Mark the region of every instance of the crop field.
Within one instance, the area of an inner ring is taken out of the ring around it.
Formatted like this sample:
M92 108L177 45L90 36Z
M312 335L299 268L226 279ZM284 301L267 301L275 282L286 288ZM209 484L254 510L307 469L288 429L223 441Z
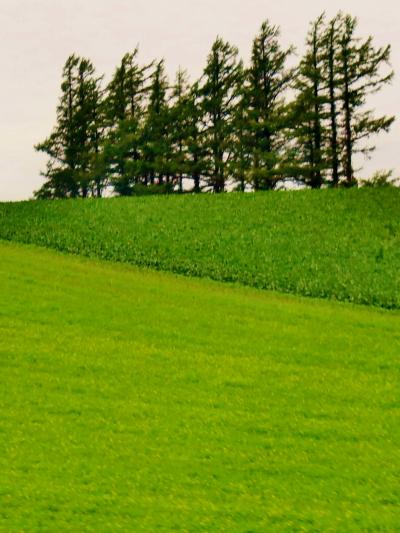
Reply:
M73 532L124 531L256 532L277 531L398 531L399 479L399 384L400 312L272 293L215 281L195 279L62 254L53 251L3 242L0 246L0 478L0 531L69 531ZM127 213L133 215L129 226L134 229L136 217L146 217L147 202L23 204L15 209L28 215L24 231L19 225L20 238L38 240L39 230L58 221L49 245L75 249L79 242L74 232L83 226L83 213L91 215L86 243L92 242L93 255L102 253L98 240L90 241L91 224L100 224L104 204L114 208L109 221L103 221L108 250L112 250L112 232ZM175 200L169 204L174 213L185 212L185 203ZM182 257L197 245L180 239ZM221 216L233 210L231 200L223 198ZM67 217L64 204L71 208L71 226L61 231ZM247 199L258 209L270 200ZM128 238L129 230L121 226L119 243ZM153 220L167 220L167 209Z
M372 190L333 190L214 196L210 195L134 198L81 201L29 202L13 204L0 204L0 239L36 244L68 252L188 275L239 283L259 288L372 305L392 309L400 309L400 189Z

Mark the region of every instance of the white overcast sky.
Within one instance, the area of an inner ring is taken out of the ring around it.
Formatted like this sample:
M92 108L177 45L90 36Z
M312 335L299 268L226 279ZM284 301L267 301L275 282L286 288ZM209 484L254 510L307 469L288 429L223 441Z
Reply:
M210 46L217 34L237 45L244 59L248 59L252 39L264 19L281 26L283 44L293 43L301 54L309 22L325 10L329 16L341 9L359 17L359 35L373 34L378 45L391 43L393 47L392 64L396 72L395 81L373 100L373 105L382 113L397 115L400 107L400 0L300 0L41 0L0 0L0 24L2 36L0 55L1 76L0 91L0 200L28 199L41 184L40 170L44 168L45 158L34 151L33 145L48 136L55 122L55 110L59 95L61 69L67 57L73 52L91 58L99 73L104 73L108 80L124 53L133 50L139 42L143 61L162 57L166 59L168 71L172 77L180 64L195 78L201 73ZM367 176L378 169L393 169L400 175L400 119L388 135L383 134L378 143L378 149L372 160L366 163L363 175Z

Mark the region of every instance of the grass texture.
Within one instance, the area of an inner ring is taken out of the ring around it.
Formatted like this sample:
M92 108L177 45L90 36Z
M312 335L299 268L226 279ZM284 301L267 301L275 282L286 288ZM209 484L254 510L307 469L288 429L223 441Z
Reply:
M0 243L0 473L0 531L68 531L72 532L129 531L251 532L290 531L398 531L399 479L399 386L400 312L282 295L210 281L192 279L59 254L30 246ZM98 224L106 206L115 207L113 223L147 210L148 203L113 202L21 205L35 228L34 212L37 208L37 227L56 219L69 205L72 227L60 235L61 240L80 227L72 214L88 214ZM167 202L175 213L188 208L182 200ZM270 200L243 199L243 209L257 205ZM234 200L223 198L220 205L233 210ZM205 198L203 206L214 210Z
M134 264L193 276L206 277L221 281L233 281L254 287L391 308L400 308L400 189L375 190L365 189L286 192L274 193L159 197L123 199L58 201L0 204L0 239L31 243L87 256Z

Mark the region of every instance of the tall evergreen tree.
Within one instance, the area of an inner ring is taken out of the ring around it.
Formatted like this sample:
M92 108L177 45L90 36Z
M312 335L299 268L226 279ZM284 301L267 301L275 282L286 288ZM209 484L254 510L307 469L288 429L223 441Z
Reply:
M219 38L214 42L201 79L191 86L186 71L179 69L173 86L169 87L164 61L140 66L137 50L124 56L104 94L92 62L71 54L63 68L62 93L57 110L57 123L50 136L35 147L49 156L44 185L35 195L39 198L101 196L105 187L111 182L116 193L129 195L140 191L139 185L169 185L142 190L154 192L174 190L184 191L184 180L191 179L195 193L209 187L217 194L236 184L242 192L250 182L255 190L273 189L283 177L296 178L312 187L355 183L354 157L358 152L368 156L375 147L367 142L372 135L389 129L395 117L378 117L367 107L368 97L390 82L393 76L389 63L391 46L376 48L371 37L362 40L356 35L357 19L340 13L327 23L324 13L313 23L307 37L305 53L297 69L289 69L286 62L294 49L280 47L280 29L265 21L253 42L251 61L247 70L239 58L237 48ZM294 100L287 104L289 89L296 91Z
M390 46L374 49L371 37L361 41L356 35L357 20L351 16L340 13L328 23L325 22L325 15L321 15L313 24L307 42L307 52L300 65L297 85L298 95L293 110L293 128L297 141L296 162L294 174L302 177L306 183L313 187L320 187L324 182L337 187L344 175L346 185L351 185L356 182L354 174L354 154L360 152L367 155L375 148L362 142L372 135L389 129L394 117L375 118L372 111L364 109L369 95L380 90L385 84L390 82L393 75L391 71L381 74L382 67L389 62Z
M235 113L239 99L238 88L243 80L243 64L238 60L238 49L218 37L212 47L203 76L200 90L203 114L203 139L206 156L206 165L204 170L208 183L216 194L225 190L226 182L229 177L228 171L233 152L234 122Z
M292 117L294 133L297 141L297 147L295 153L298 162L294 164L294 176L301 179L312 188L320 188L325 180L325 172L329 166L327 154L327 144L328 132L326 122L327 116L327 86L325 72L325 60L323 42L325 27L325 16L321 15L311 26L306 43L306 52L300 63L295 86L297 90L297 97L292 107L293 113Z
M116 192L123 195L130 195L133 191L133 187L140 179L142 171L141 135L142 122L148 87L149 70L151 65L139 65L138 60L138 48L132 53L126 54L114 74L113 78L107 88L107 96L105 102L105 107L108 127L104 153L104 157L108 173L111 178Z
M334 187L338 187L340 176L340 156L339 133L340 124L339 121L340 110L338 107L338 91L340 88L340 78L338 74L339 65L338 60L340 33L342 28L343 16L339 13L328 24L323 40L323 46L325 50L325 75L328 87L329 123L330 130L329 149L329 157L331 164L331 183Z
M79 195L86 197L92 189L95 194L101 195L103 185L101 176L99 176L97 163L103 127L103 116L101 112L101 100L102 96L101 83L102 78L96 76L93 64L87 59L72 55L68 59L63 69L62 94L57 110L57 123L51 135L44 141L35 146L36 150L46 153L49 157L46 171L43 175L46 179L45 185L35 194L40 198L47 197L52 198L75 197ZM92 187L94 179L96 185Z
M233 129L234 133L232 143L233 154L229 166L229 172L237 184L237 190L244 192L246 189L246 185L250 182L254 185L254 151L255 141L254 128L252 128L252 122L250 118L249 103L249 92L245 77L244 77L242 86L238 90L238 103L235 110L234 116Z
M146 83L148 76L148 71L152 65L145 65L143 66L138 63L138 55L139 51L137 47L133 53L128 53L124 55L119 66L115 72L113 78L107 88L107 114L110 121L113 124L126 119L137 119L143 108L143 101L146 90Z
M372 110L366 110L365 106L368 96L379 91L383 86L391 81L393 77L393 70L382 73L382 68L389 65L391 46L374 48L372 36L362 41L356 35L357 19L347 14L343 22L338 51L340 84L340 98L342 109L344 129L343 138L343 165L346 182L349 186L355 181L354 170L354 154L358 152L368 156L375 147L364 143L369 137L382 131L388 131L395 118L384 116L376 118Z
M262 25L259 33L253 41L251 64L247 74L248 82L246 103L248 107L248 117L252 131L250 151L251 151L253 183L255 190L274 188L281 173L282 153L286 140L281 133L286 125L283 120L284 114L285 91L293 80L294 70L286 67L287 59L293 53L293 48L283 49L279 43L280 29L266 21Z
M155 184L157 179L159 184L170 181L172 171L170 138L168 134L169 109L168 104L168 80L165 71L165 65L164 60L160 60L156 65L151 78L151 82L149 90L149 101L146 113L146 118L142 134L145 180L146 184Z
M191 87L188 93L185 104L186 114L187 170L188 176L193 182L193 190L196 194L201 192L201 176L205 174L206 163L205 159L206 147L204 142L201 128L202 124L202 109L201 96L198 82L195 82Z
M171 102L172 102L169 114L169 133L171 141L172 163L172 171L174 175L178 177L179 192L183 193L183 181L188 171L188 157L187 150L190 122L188 99L189 96L190 86L187 72L180 68L177 73L175 82L172 88Z

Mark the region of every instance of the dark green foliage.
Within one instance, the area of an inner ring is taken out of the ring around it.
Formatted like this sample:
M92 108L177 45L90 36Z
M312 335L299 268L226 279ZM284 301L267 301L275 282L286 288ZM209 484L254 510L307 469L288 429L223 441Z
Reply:
M219 38L213 44L204 73L200 89L203 124L202 136L205 153L205 174L208 183L216 193L224 192L229 175L229 167L233 154L235 130L235 116L240 97L238 91L244 80L243 64L238 58L238 49Z
M128 195L132 194L132 188L140 179L142 172L142 145L141 131L142 119L146 103L146 96L148 92L148 81L150 65L141 66L138 62L138 48L132 53L126 54L122 60L107 88L104 106L106 110L107 122L107 135L104 145L104 161L107 173L117 194Z
M295 85L298 95L291 107L293 132L296 139L295 161L292 170L296 178L300 179L313 188L320 188L324 182L324 173L329 165L326 147L326 142L328 135L326 122L327 116L326 106L327 102L324 63L325 59L323 45L325 16L321 15L311 26L306 43L306 52L300 63L299 69Z
M179 68L174 85L169 86L164 60L145 65L139 65L137 49L123 57L104 93L90 61L71 55L63 72L62 95L57 115L57 125L51 136L36 148L50 155L45 184L36 194L37 198L54 198L100 196L108 185L116 195L132 196L135 185L155 186L167 183L171 192L245 190L272 190L286 180L294 180L315 189L326 185L351 187L357 185L353 157L358 151L368 156L375 146L364 143L371 135L390 130L394 117L376 117L366 107L369 96L391 81L393 72L381 73L390 58L390 47L374 48L372 38L361 40L356 35L357 20L353 17L340 13L329 22L323 14L313 22L306 41L306 51L297 69L286 67L294 48L281 48L279 28L265 21L253 42L250 65L246 68L239 57L237 48L219 37L213 44L201 79L191 84L185 70Z
M204 276L226 281L235 281L257 287L320 297L325 297L392 308L400 308L400 254L400 190L396 188L375 189L277 192L240 195L202 196L187 195L179 197L58 202L31 202L15 204L0 204L0 238L42 245L69 252L119 261L196 276Z
M169 182L172 172L172 166L171 162L172 150L168 129L169 131L168 85L164 61L160 60L156 65L152 75L149 90L149 101L142 133L143 165L145 179L145 183L153 185L157 182L161 185L164 181Z
M147 91L146 84L149 70L151 65L140 66L137 60L138 54L138 48L132 53L128 53L122 58L120 66L117 68L113 78L107 88L107 96L105 102L107 117L110 127L114 127L120 121L130 119L138 122L143 109L144 97Z
M233 115L233 123L234 135L231 142L232 150L232 156L229 162L229 173L231 177L237 185L236 190L243 192L246 190L246 186L251 183L254 176L254 171L252 175L252 164L254 151L254 147L252 129L249 113L249 94L246 86L244 85L238 89L238 100L236 108Z
M104 121L100 104L101 100L100 78L96 77L95 70L90 60L73 55L68 58L63 71L62 94L57 111L57 125L50 137L36 146L36 150L46 153L50 157L45 171L46 183L35 195L39 198L61 198L81 196L86 198L91 191L93 195L101 196L104 185L104 176L100 169L99 163L101 139Z
M391 187L400 187L400 179L398 176L397 178L393 176L393 171L377 171L370 179L360 180L359 179L361 186L366 187L372 188Z
M390 71L382 74L382 67L389 64L390 52L390 46L374 48L372 36L362 41L356 35L357 19L348 15L342 15L342 29L340 37L339 59L340 63L339 73L341 81L340 101L342 106L344 121L343 150L343 157L344 175L347 182L351 183L355 180L353 156L357 151L367 155L374 150L374 146L363 143L369 137L382 131L388 131L395 117L375 117L372 110L366 110L365 106L368 95L379 91L383 86L391 81L394 74Z
M394 72L382 73L383 67L389 63L390 46L374 49L372 37L362 40L356 36L357 20L349 15L339 14L327 23L324 14L312 24L307 43L307 51L300 64L299 72L295 86L298 93L295 102L290 106L292 115L292 130L297 141L294 160L298 163L294 167L295 174L312 188L319 188L325 183L337 187L343 179L345 187L357 186L354 165L354 154L359 152L368 156L375 146L364 143L369 137L382 131L388 131L395 117L385 117L375 118L371 110L366 109L367 97L391 81Z
M171 99L172 101L169 112L168 129L168 133L170 140L171 160L171 171L174 177L178 180L179 188L179 192L182 193L184 189L183 184L184 177L188 175L188 153L187 153L190 124L189 115L189 96L190 86L188 76L186 71L179 69L176 78L172 91Z
M201 193L201 176L205 174L206 163L205 158L206 149L203 142L201 127L202 111L200 103L200 93L198 83L194 83L191 88L184 102L184 107L186 115L185 122L185 128L187 155L187 159L186 163L188 176L193 180L193 192L197 193Z
M288 86L293 80L295 70L286 68L287 59L293 52L292 48L283 51L279 42L280 34L280 29L266 21L262 25L259 33L253 43L251 64L247 72L246 94L244 104L247 114L247 134L246 138L251 161L250 172L251 182L255 190L269 190L275 187L278 179L282 177L282 152L285 154L287 140L282 132L288 125L284 119L284 99Z
M141 133L138 122L130 117L119 122L115 130L109 132L104 148L103 156L106 172L109 177L115 193L123 195L130 195L133 187L140 179L142 173L141 142Z
M329 111L329 119L328 132L329 138L327 154L327 158L330 162L331 172L331 185L337 188L340 178L340 140L339 136L340 120L340 112L338 98L338 90L340 89L341 81L340 76L337 75L339 64L340 35L341 15L339 14L330 21L325 33L322 44L324 48L324 75L328 87L327 92L327 99Z

